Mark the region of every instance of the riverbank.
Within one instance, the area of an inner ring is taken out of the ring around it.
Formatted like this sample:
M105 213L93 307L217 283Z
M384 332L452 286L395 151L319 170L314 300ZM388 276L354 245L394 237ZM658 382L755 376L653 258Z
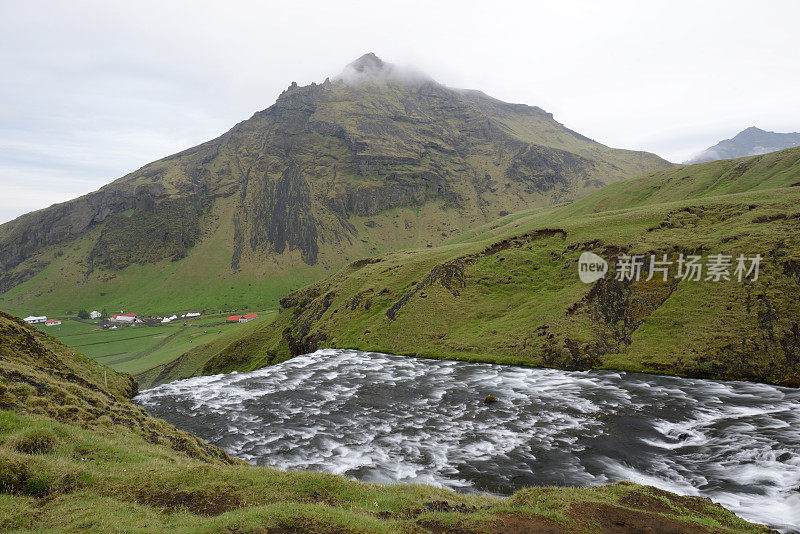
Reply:
M367 482L428 483L462 492L508 496L528 486L586 487L628 480L679 493L709 498L747 519L791 531L800 527L800 390L742 382L727 382L605 371L575 372L412 358L350 350L325 349L251 372L193 378L142 391L134 400L145 409L253 464L283 469L332 472ZM497 401L486 404L489 395Z

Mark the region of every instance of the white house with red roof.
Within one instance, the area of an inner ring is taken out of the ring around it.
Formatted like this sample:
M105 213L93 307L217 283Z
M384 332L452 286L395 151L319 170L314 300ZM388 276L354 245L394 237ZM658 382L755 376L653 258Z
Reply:
M244 323L245 323L259 317L257 313L250 313L240 317L237 322Z
M57 319L49 319L44 322L45 326L53 326L62 325L61 320Z
M123 313L112 316L109 320L110 322L114 322L118 323L129 324L135 323L138 317L136 313Z

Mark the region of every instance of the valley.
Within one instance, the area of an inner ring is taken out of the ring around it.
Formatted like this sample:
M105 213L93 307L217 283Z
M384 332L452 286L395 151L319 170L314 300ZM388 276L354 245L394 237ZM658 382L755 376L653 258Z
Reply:
M453 88L367 53L324 81L288 85L274 103L213 139L143 166L91 193L0 223L0 527L18 531L111 531L495 534L618 532L706 533L793 532L800 528L800 437L797 433L800 375L800 146L761 154L743 141L769 132L746 130L735 148L755 155L677 166L652 153L608 147L565 126L540 107L500 101L479 91ZM104 310L89 320L87 310Z
M119 325L101 320L91 321L74 317L61 319L61 325L52 327L40 324L36 327L98 362L121 372L132 374L143 387L151 384L169 364L182 355L180 373L187 377L198 373L205 360L202 356L208 350L219 350L247 334L259 323L271 321L274 317L274 310L259 311L257 321L246 323L232 323L227 320L232 313L207 313L191 318L180 318L171 323L161 324L159 318L132 325ZM200 354L198 361L193 365L196 354Z

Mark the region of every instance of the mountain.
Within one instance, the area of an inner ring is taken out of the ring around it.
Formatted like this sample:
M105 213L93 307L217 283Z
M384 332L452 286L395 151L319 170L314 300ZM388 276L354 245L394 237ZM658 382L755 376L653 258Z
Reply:
M652 487L626 483L588 488L526 488L505 499L456 493L431 486L396 484L388 485L366 484L336 475L306 471L282 471L250 465L148 414L128 400L135 391L135 381L80 355L17 318L0 312L0 499L0 530L18 532L172 532L309 533L490 532L537 532L570 533L601 529L616 532L622 523L638 530L656 523L671 532L757 533L768 529L745 522L721 506L699 497L680 496Z
M203 368L203 373L254 369L323 347L346 348L448 359L554 367L571 370L602 368L704 377L761 381L800 387L800 147L764 155L675 168L612 184L568 206L514 214L473 230L438 247L397 252L357 261L322 281L284 297L277 319L211 355ZM730 255L730 280L682 280L677 277L679 255L700 255L706 264L714 254ZM670 260L667 273L648 280L646 276L616 280L617 261L623 254ZM582 283L578 275L580 256L589 251L608 261L610 274L591 283ZM737 256L761 257L758 278L744 276L738 281L734 270Z
M419 73L393 66L368 53L346 67L340 76L303 87L293 82L269 108L258 112L218 138L147 165L83 197L24 215L0 227L0 307L21 313L70 313L82 307L167 314L186 309L211 306L228 309L244 305L268 305L290 290L319 279L352 260L410 246L433 245L513 211L572 201L611 182L669 166L667 162L650 153L611 149L566 128L541 108L502 102L477 91L448 88Z
M765 131L755 127L749 127L739 133L731 139L724 140L693 157L685 164L692 164L724 159L729 159L764 154L793 147L800 146L800 133L780 133Z

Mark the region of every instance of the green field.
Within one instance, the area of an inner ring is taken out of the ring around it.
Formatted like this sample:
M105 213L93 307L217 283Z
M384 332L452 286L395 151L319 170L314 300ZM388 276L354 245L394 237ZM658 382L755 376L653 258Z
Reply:
M157 326L135 325L117 325L116 329L102 329L99 322L87 324L81 320L64 318L61 325L55 326L35 325L41 330L55 337L64 343L101 363L121 372L138 375L168 363L180 355L204 344L215 347L223 340L226 345L259 325L272 320L274 312L270 310L259 311L259 318L247 323L224 323L228 314L214 314L186 319L179 318L171 323Z

